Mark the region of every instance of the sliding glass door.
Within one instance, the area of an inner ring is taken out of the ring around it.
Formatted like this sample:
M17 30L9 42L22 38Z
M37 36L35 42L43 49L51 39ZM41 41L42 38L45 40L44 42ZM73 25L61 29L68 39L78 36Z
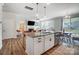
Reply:
M74 33L79 34L79 17L74 17L76 18L64 19L63 22L63 28L65 31L66 32L70 32Z
M71 21L71 32L79 34L79 17L75 17L77 18L72 18Z

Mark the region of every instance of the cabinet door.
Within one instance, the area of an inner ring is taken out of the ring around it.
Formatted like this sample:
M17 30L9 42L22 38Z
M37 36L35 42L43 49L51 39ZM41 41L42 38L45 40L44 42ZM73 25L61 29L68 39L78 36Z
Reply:
M47 51L50 47L50 36L48 35L46 36L45 37L45 51Z
M53 34L51 35L50 36L50 40L49 38L50 44L49 42L50 48L54 46L54 34Z
M34 53L35 55L39 55L43 53L44 51L44 38L42 37L37 37L39 38L35 38L34 41Z
M33 52L33 38L27 36L26 41L26 53L31 55L35 54Z

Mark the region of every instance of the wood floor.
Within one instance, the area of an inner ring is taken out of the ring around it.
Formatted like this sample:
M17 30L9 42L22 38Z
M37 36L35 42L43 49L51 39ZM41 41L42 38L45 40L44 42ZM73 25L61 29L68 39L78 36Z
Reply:
M20 40L22 39L5 39L7 40L3 40L3 46L0 53L2 55L26 55L23 45L22 41Z
M43 54L46 55L74 55L74 48L66 47L68 46L59 45L57 46L52 49L51 49L45 53Z
M3 40L3 46L0 52L0 55L27 55L27 52L26 54L23 44L24 43L20 40L22 39L5 39L7 40ZM74 48L73 50L73 48L69 48L65 46L59 45L51 49L42 55L72 55L73 53Z

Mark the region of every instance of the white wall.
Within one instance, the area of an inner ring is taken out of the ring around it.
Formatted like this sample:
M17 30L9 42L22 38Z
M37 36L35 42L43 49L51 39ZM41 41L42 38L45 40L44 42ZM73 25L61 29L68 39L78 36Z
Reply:
M10 13L6 12L3 12L3 39L11 38L15 38L16 36L16 20L15 22L16 18L15 14Z
M25 20L23 19L25 18L20 15L14 13L8 12L3 12L3 39L14 38L16 38L17 33L16 31L18 28L20 19L21 20Z
M0 50L2 47L2 8L3 4L0 3Z

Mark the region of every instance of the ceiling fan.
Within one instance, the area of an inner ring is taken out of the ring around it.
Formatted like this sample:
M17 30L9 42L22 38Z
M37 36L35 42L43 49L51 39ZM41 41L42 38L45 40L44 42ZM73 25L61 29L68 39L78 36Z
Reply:
M40 3L36 3L37 7L36 14L35 18L36 16L36 20L40 20L39 19L38 15L39 17L38 12L38 4Z

